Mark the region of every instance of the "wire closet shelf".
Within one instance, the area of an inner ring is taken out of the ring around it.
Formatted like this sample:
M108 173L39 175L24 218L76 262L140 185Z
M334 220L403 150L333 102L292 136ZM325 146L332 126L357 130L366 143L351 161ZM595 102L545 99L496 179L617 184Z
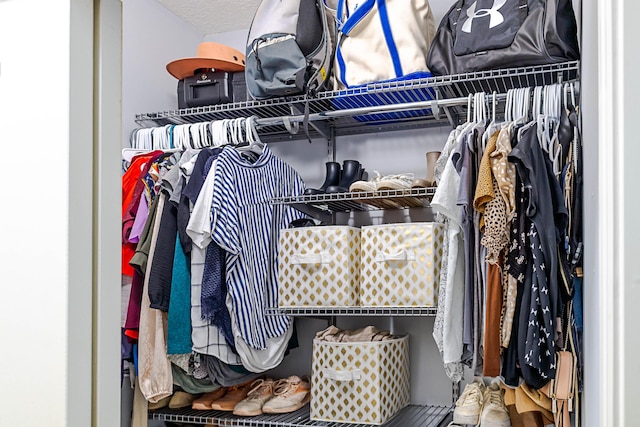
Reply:
M467 96L479 92L504 94L510 89L540 86L578 81L580 62L573 61L558 64L502 69L397 82L373 84L341 91L320 92L314 97L299 96L258 101L251 101L142 114L136 115L136 122L142 126L158 126L195 123L242 117L256 116L261 139L266 143L307 138L303 130L293 135L284 123L294 116L298 123L306 108L311 119L310 136L328 138L337 136L447 125L454 126L465 121L467 114ZM330 217L333 213L352 210L363 211L387 207L390 200L404 207L428 207L436 189L427 188L369 193L347 193L274 199L273 204L290 205L317 218ZM196 411L189 408L175 410L166 408L149 412L149 418L170 422L238 426L291 427L306 426L365 427L354 424L311 421L308 406L289 414L237 418L232 413L216 411ZM351 316L435 316L436 307L291 307L283 308L267 308L267 314L318 317ZM382 426L389 427L403 427L407 426L440 427L451 419L452 406L427 406L409 405ZM459 384L453 383L453 401L459 395Z
M228 412L214 411L203 411L188 409L180 409L176 410L166 409L156 412L150 412L150 418L156 420L184 423L209 424L219 426L270 427L291 427L314 426L349 427L365 427L365 425L334 422L326 422L314 421L310 419L309 408L308 406L291 413L279 415L262 415L254 417L244 417L240 418ZM450 408L443 406L423 406L411 405L403 409L383 425L383 427L439 427L450 413Z
M142 126L157 126L194 123L242 117L257 116L262 140L268 142L302 139L307 137L301 129L295 134L290 133L282 122L282 118L303 115L306 106L310 115L325 123L310 128L310 137L328 137L327 128L331 128L336 136L456 124L461 123L466 117L466 103L447 105L446 100L465 97L476 92L501 93L514 88L541 86L578 80L579 60L555 64L484 71L395 82L379 83L338 91L319 92L315 97L296 96L257 101L250 101L140 114L136 115L136 122Z
M437 311L437 307L361 307L356 306L352 307L275 307L266 308L266 315L283 315L316 317L347 316L390 316L413 317L435 316Z
M391 203L394 208L429 207L431 199L435 193L435 188L413 188L402 190L384 190L325 194L282 197L272 199L270 203L276 205L289 205L317 219L323 220L329 218L332 213L351 211L364 211L389 208Z

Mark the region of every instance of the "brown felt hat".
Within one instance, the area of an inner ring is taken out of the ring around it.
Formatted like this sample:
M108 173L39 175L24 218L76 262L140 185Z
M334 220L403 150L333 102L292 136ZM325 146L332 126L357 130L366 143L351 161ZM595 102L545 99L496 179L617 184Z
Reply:
M196 70L201 69L212 69L231 72L243 71L245 68L245 55L237 50L225 45L213 42L203 42L198 45L196 57L184 58L175 60L167 64L166 69L171 75L180 80L187 77L193 76Z

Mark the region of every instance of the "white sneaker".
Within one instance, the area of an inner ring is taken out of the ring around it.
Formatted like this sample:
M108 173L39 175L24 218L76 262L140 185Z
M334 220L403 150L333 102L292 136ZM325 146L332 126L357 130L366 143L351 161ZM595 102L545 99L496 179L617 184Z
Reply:
M349 188L349 192L374 192L377 188L378 183L382 177L379 172L374 170L374 173L377 175L369 181L362 180L356 181L351 184Z
M503 391L498 380L494 379L484 392L484 399L482 411L480 418L480 425L483 427L511 427L511 425L509 413L504 403Z
M279 414L293 412L310 402L310 390L311 392L310 380L307 376L299 377L294 375L287 378L276 381L273 388L273 398L267 401L262 408L263 413L268 414Z
M276 382L272 379L269 378L265 379L256 379L251 385L251 389L247 394L246 398L236 404L233 409L233 414L241 416L255 416L263 413L262 408L265 403L273 397L273 389Z
M402 190L411 189L414 176L412 173L405 173L401 174L388 175L381 177L377 184L377 190Z
M456 424L460 424L477 425L479 421L482 408L485 389L486 388L481 378L476 377L471 383L467 384L462 394L458 399L454 410L453 421Z

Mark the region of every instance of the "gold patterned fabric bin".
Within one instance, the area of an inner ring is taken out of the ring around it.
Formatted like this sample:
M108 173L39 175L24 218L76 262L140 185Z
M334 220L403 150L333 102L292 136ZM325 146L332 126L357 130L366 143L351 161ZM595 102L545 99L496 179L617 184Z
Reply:
M412 223L391 224L362 227L362 247L360 300L361 306L414 307L427 307L436 306L443 247L443 224L430 222Z
M357 306L359 299L360 252L360 228L346 226L321 226L284 229L280 231L278 263L279 273L279 307L332 307Z
M313 343L312 370L312 390L310 416L312 420L321 421L378 425L384 423L410 402L409 344L408 335L397 339L373 342L357 342L351 343L322 341L315 339Z

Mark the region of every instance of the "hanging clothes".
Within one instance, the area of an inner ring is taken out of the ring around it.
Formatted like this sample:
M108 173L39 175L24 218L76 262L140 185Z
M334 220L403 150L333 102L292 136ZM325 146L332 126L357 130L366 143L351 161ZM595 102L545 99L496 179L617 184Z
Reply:
M135 215L139 206L139 201L145 187L145 182L143 178L148 172L153 162L165 154L163 151L157 150L146 154L137 156L132 159L131 165L123 175L122 180L122 260L121 267L123 276L133 277L133 268L128 264L135 252L136 245L129 241L130 228L133 224Z
M206 200L212 200L212 193L208 188L213 183L214 175L210 170L213 164L213 157L218 155L222 151L219 149L203 149L198 156L191 171L184 170L190 177L183 191L183 196L189 200L190 208L189 219L185 227L186 233L191 241L191 316L193 351L205 355L213 356L225 363L231 365L241 365L242 361L235 348L230 344L221 330L202 316L202 283L206 260L206 246L202 246L207 239L206 231L196 228L195 223L201 224L201 227L210 227L210 204L206 204ZM209 184L205 185L208 180Z
M167 333L167 354L172 355L186 355L192 353L192 344L191 334L192 328L190 308L191 294L190 251L191 241L188 241L189 250L185 252L185 247L180 236L185 230L181 230L180 215L180 204L183 200L182 193L190 174L191 170L186 164L194 161L198 154L198 150L188 149L183 152L177 164L165 174L162 180L164 186L170 194L168 201L176 208L176 220L177 234L174 249L170 298L169 303ZM187 167L188 173L184 172ZM188 200L186 206L188 210Z
M205 263L202 280L201 307L201 314L203 318L209 321L220 329L231 346L235 348L235 340L233 336L229 311L225 303L227 294L226 281L226 263L225 261L226 253L217 243L212 241L206 246ZM218 152L209 158L205 167L205 172L208 176L212 171L213 160L218 157ZM210 212L211 218L213 217L213 212ZM207 206L211 209L211 205Z
M140 388L146 400L154 403L173 393L173 379L171 369L171 364L167 358L165 337L166 325L166 313L159 310L150 308L150 302L148 294L149 271L154 261L155 241L159 231L160 221L156 218L152 232L152 239L149 257L151 263L146 270L142 298L138 344L138 380L140 384ZM162 192L159 197L157 215L161 214L165 201L165 196Z
M457 205L461 206L462 214L460 219L462 231L464 238L464 255L465 291L463 319L464 320L463 341L469 354L473 353L474 332L473 321L474 306L475 302L474 297L475 270L474 265L474 250L473 203L471 194L475 191L475 170L470 170L473 166L467 144L474 141L474 130L468 125L460 134L451 158L456 171L459 176L459 187L453 194L457 194Z
M433 335L442 356L446 374L453 382L459 382L463 375L463 317L465 288L464 275L464 246L461 219L461 208L457 204L457 192L460 185L460 178L451 159L455 147L462 129L459 128L451 132L439 159L436 164L436 175L438 186L431 202L432 209L444 217L446 242L440 282L439 287L438 308L434 325ZM440 159L446 159L441 163Z
M178 238L176 237L172 270L172 278L170 298L168 314L167 339L167 354L184 354L191 353L192 349L191 331L192 327L190 315L191 287L190 264L188 259L185 254Z
M528 384L539 388L545 385L555 374L555 339L556 319L561 315L559 298L557 249L567 225L568 215L560 187L555 177L550 160L543 152L538 140L537 131L537 124L533 123L519 131L521 135L518 143L509 156L509 160L515 163L517 172L524 186L529 201L525 212L535 228L528 230L533 248L532 258L534 262L526 267L531 271L527 276L531 280L525 280L525 293L523 297L518 336L519 345L519 358L523 377ZM540 306L539 292L543 289L548 293L548 306L542 305L545 317L541 320L536 314ZM532 354L548 360L537 361L531 358ZM538 341L533 340L534 335Z
M304 190L304 183L295 170L278 158L265 146L262 153L255 163L250 163L233 147L225 147L218 159L215 170L215 183L213 197L213 225L212 236L216 243L227 251L227 287L233 303L233 309L242 340L254 349L265 350L267 339L281 336L290 329L291 319L287 316L265 316L266 307L276 307L278 303L277 268L277 252L278 230L286 227L294 220L304 218L303 214L289 206L271 205L269 201L277 197L302 195Z

